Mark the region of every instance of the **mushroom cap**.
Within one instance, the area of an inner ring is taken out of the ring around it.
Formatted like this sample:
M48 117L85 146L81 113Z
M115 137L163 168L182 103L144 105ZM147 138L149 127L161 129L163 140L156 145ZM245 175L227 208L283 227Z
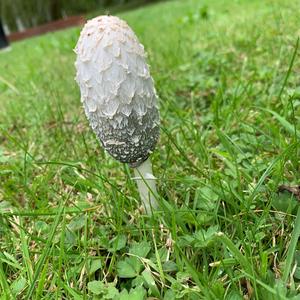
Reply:
M157 105L157 97L152 77L150 76L149 67L146 62L146 57L143 45L139 43L137 37L125 21L113 16L99 16L87 22L81 32L75 51L77 58L75 64L77 71L76 80L80 88L81 96L86 115L92 128L108 153L116 159L124 163L128 163L132 166L137 166L146 160L155 147L159 136L159 113Z

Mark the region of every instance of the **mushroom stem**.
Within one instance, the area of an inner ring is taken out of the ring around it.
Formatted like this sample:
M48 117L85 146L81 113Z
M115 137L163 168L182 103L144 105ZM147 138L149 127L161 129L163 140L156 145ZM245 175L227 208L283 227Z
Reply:
M147 159L147 160L133 170L136 177L132 178L136 180L141 199L142 202L147 214L151 214L153 210L157 208L158 204L155 198L155 195L157 195L156 187L156 183L155 181L156 179L152 173L152 165L150 159Z

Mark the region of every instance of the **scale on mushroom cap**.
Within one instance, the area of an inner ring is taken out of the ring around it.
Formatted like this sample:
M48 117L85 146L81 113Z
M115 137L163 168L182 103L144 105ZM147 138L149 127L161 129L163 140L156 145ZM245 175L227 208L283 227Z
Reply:
M137 37L125 21L113 16L99 16L87 22L82 30L75 50L77 57L75 64L77 71L76 80L80 88L83 105L90 125L105 149L111 156L123 163L128 163L134 170L140 194L145 210L149 213L158 206L154 196L156 193L155 178L152 174L152 166L148 157L155 148L159 135L159 113L157 105L157 96L147 63L143 45L139 43Z

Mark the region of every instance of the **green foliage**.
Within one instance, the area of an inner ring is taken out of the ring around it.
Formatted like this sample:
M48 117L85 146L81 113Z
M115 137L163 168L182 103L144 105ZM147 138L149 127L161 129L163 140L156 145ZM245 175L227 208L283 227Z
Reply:
M148 52L148 60L160 99L161 137L156 150L151 156L158 185L161 207L152 217L141 215L139 198L131 170L115 161L104 152L88 125L80 101L79 91L74 80L74 48L80 32L79 27L12 44L12 51L0 53L0 292L2 299L175 299L298 299L300 282L299 213L299 134L300 130L299 55L297 2L291 0L267 1L188 0L166 2L142 8L119 15L131 25ZM295 193L289 189L277 189L282 186L294 187Z
M6 25L9 27L10 31L19 31L25 28L29 28L44 23L62 18L66 16L82 14L102 9L102 13L112 10L120 10L157 1L158 0L78 0L25 0L27 1L17 0L12 1L8 0L2 0L0 4L0 17Z

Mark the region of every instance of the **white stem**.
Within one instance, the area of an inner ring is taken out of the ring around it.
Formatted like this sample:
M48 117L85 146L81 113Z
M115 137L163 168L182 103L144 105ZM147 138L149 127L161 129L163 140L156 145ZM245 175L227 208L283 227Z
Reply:
M152 165L150 159L148 159L135 169L134 167L135 180L137 181L138 189L140 194L141 200L147 213L151 214L152 210L156 209L158 206L157 202L154 195L157 195L156 186L155 180L156 180L152 173Z

